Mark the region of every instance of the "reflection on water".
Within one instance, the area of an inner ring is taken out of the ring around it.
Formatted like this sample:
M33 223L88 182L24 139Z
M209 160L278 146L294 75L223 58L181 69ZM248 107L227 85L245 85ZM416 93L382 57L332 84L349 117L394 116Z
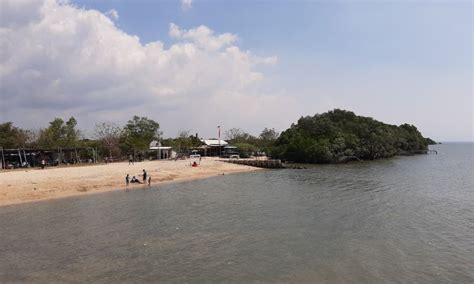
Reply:
M313 166L305 170L280 170L224 176L144 190L122 191L83 197L11 206L0 208L0 282L127 282L157 281L176 282L278 281L289 282L443 282L472 283L474 279L474 144L447 144L435 146L440 154L398 158L382 161L341 165Z

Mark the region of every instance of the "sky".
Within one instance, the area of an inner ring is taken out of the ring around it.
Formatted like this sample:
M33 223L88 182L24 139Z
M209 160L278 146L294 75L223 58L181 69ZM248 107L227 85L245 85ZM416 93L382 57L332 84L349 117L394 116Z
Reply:
M96 122L108 121L124 125L133 115L146 116L159 122L165 137L172 137L185 129L204 137L216 137L218 124L224 130L237 127L257 136L265 126L282 132L300 117L341 108L391 124L409 123L417 126L423 135L439 141L474 141L473 62L473 3L468 1L222 1L178 0L174 1L130 0L60 0L0 0L0 122L12 121L18 126L28 128L44 127L56 117L75 117L86 134L91 136Z

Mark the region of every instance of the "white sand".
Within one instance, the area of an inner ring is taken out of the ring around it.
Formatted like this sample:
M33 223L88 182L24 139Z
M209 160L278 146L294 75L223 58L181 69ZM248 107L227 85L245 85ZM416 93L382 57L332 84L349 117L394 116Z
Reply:
M37 168L24 170L0 171L0 206L49 199L58 198L125 189L125 175L135 176L141 181L143 168L152 177L151 186L158 186L165 183L198 179L208 177L225 174L259 170L258 168L226 163L214 158L207 157L202 159L201 164L197 167L190 167L190 160L168 161L145 161L130 165L126 162L85 166L67 166L46 168L42 170ZM129 184L128 190L142 189L148 185Z

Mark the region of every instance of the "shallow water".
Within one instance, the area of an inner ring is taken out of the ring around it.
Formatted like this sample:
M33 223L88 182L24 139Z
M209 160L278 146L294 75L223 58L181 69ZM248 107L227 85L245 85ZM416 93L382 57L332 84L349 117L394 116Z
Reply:
M474 144L444 144L433 146L440 154L396 158L388 160L340 165L315 166L304 170L276 170L230 175L142 190L121 191L88 196L10 206L0 208L0 282L137 282L150 281L173 282L248 282L252 281L275 282L319 282L342 283L348 282L439 283L474 283Z

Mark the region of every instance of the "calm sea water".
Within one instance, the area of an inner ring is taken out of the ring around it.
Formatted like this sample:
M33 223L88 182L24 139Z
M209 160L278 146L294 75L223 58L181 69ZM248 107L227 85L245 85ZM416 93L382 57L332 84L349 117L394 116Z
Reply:
M277 170L231 175L143 190L121 191L90 196L11 206L0 208L0 282L142 282L146 281L179 282L266 282L391 283L474 283L474 144L445 144L432 147L439 151L439 155L425 155L343 165L314 166L304 170Z

